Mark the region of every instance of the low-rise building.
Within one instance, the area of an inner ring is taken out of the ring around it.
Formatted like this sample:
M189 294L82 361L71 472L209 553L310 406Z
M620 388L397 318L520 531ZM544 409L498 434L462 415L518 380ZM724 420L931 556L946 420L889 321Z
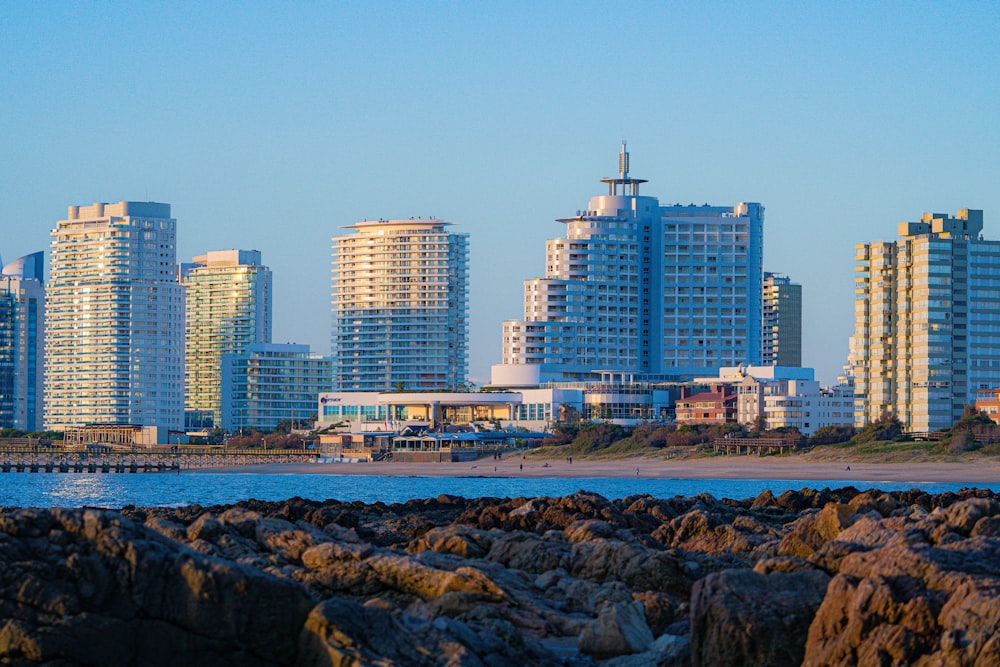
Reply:
M248 346L246 353L221 355L222 387L222 427L231 431L246 429L270 431L282 420L309 423L315 418L318 397L331 388L333 380L333 362L331 358L310 354L309 345L287 344L256 344Z
M980 390L977 393L977 398L975 405L977 412L984 414L996 423L1000 423L1000 388Z
M738 396L731 385L726 383L717 383L712 386L709 391L700 392L689 395L687 389L682 390L681 398L676 402L676 423L684 425L718 425L737 422L737 406Z

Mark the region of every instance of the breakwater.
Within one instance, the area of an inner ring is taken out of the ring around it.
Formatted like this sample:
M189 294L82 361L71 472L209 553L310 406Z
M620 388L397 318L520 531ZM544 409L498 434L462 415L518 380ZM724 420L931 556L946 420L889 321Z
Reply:
M585 491L564 497L464 498L446 496L391 505L301 500L164 508L0 510L0 617L10 620L0 629L0 661L84 664L290 665L399 664L427 666L520 665L707 665L998 664L1000 623L1000 509L996 494L981 489L933 495L919 490L890 493L844 489L760 494L743 500L719 500L707 494L660 499L644 494L613 500Z

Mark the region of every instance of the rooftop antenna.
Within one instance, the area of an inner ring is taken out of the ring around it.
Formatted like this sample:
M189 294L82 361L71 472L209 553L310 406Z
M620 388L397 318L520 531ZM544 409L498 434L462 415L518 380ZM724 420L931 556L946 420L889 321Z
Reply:
M639 184L647 182L645 179L634 179L629 176L630 167L626 141L623 137L621 148L619 155L619 178L605 178L600 181L609 185L609 196L617 196L620 187L621 196L639 196Z

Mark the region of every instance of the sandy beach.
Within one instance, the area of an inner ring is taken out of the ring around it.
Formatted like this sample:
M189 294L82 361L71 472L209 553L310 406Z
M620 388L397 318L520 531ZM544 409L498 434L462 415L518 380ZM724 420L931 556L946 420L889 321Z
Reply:
M682 461L630 459L592 461L574 459L572 464L562 460L554 461L524 460L514 457L497 461L490 459L460 463L339 463L283 464L192 470L192 474L219 472L235 473L361 475L439 477L517 477L610 478L633 477L676 479L753 479L861 481L868 482L933 482L979 484L1000 484L1000 463L978 461L967 463L886 463L814 462L796 458L754 457L732 457Z

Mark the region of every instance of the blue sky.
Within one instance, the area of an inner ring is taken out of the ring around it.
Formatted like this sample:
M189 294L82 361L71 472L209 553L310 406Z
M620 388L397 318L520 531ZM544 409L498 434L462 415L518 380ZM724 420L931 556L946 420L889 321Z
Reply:
M620 140L628 138L633 175L650 180L643 191L665 202L728 204L755 200L765 204L765 266L804 284L804 361L830 382L846 360L853 313L853 248L856 243L894 238L898 221L967 207L984 209L987 238L1000 236L1000 3L610 3L568 2L171 3L7 2L0 7L0 253L5 261L48 246L48 233L70 204L126 200L167 201L179 223L178 260L223 248L258 248L275 275L275 341L309 343L316 352L329 352L329 238L356 220L436 215L470 234L472 260L470 376L482 382L500 355L500 321L521 316L522 280L543 273L544 240L563 233L554 219L574 212L604 190L598 179L615 173Z

